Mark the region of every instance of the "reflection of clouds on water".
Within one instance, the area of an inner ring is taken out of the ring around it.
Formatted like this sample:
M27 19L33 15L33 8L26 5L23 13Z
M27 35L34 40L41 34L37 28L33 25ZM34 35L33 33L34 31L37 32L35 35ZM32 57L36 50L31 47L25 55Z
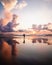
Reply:
M52 39L48 39L47 43L50 45L52 45Z
M29 60L33 59L31 60L35 60L36 59L38 61L42 61L43 62L49 60L48 58L52 59L52 56L49 55L52 54L52 44L51 46L46 43L41 43L43 42L39 43L41 42L32 43L32 39L27 38L25 39L26 43L24 45L22 41L19 45L17 45L19 53L18 52L18 57L24 59ZM49 39L50 39L50 38L49 37ZM20 39L19 38L19 40L20 40ZM47 42L47 39L46 40Z
M3 58L8 60L12 58L13 59L13 62L16 57L17 59L25 59L26 62L28 60L29 62L33 60L33 61L35 60L40 62L43 62L48 60L49 61L49 59L52 59L52 56L50 56L52 54L52 45L49 45L44 43L38 43L37 41L36 43L32 43L32 39L29 39L28 37L25 37L25 44L23 44L23 41L24 40L22 36L21 38L19 37L19 38L7 38L7 39L3 38L2 39L0 38L0 45L1 47L0 47L1 52L3 54L2 56L3 56ZM33 39L35 39L33 38ZM18 43L16 44L16 43ZM50 38L49 38L50 39ZM2 44L1 43L2 43ZM20 44L19 44L20 43ZM13 57L13 58L12 58Z
M38 43L36 42L41 43L42 43L45 44L43 43L47 44L52 45L52 39L48 38L33 38L32 41L32 43Z
M16 42L18 44L20 43L15 40L12 39L14 38L0 38L0 48L1 56L3 60L2 61L4 60L5 61L9 62L13 59L11 58L15 58L17 54L18 50L17 52L18 49L16 49Z
M1 54L2 52L2 57L7 60L10 60L11 58L11 48L10 44L9 46L7 42L3 40L2 43L2 47L1 52L2 50Z

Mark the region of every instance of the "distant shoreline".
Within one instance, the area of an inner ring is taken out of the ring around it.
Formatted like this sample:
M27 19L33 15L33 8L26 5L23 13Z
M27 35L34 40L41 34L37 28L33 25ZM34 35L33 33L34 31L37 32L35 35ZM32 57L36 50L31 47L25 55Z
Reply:
M0 33L0 38L4 38L11 37L15 37L15 38L23 36L23 34L8 34L4 33L6 34ZM25 34L25 36L33 36L42 37L51 36L52 38L52 34Z

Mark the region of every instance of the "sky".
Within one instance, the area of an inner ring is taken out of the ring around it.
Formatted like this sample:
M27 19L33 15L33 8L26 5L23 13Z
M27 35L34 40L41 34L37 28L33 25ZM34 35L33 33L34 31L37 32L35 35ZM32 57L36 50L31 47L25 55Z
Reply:
M24 29L31 28L32 24L37 24L35 25L43 24L41 25L45 24L50 23L48 22L52 23L52 0L0 0L0 16L1 14L0 19L2 17L3 18L4 17L5 18L4 12L7 12L5 11L12 13L13 14L17 14L19 17L20 18L16 21L19 23L20 23L18 27L20 29Z

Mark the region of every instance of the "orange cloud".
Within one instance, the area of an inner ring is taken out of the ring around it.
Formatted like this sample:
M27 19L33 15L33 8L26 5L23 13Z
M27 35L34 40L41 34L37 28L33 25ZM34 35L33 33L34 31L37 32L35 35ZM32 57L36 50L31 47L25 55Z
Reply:
M8 12L5 12L4 15L5 17L3 19L2 18L0 22L2 22L2 26L5 26L10 20L11 22L12 17L12 13Z
M8 11L12 10L14 8L18 1L16 0L1 0L1 4L2 3L5 10Z
M1 0L1 2L4 8L4 18L2 19L2 23L4 27L8 22L10 22L13 16L12 15L11 11L13 8L17 9L21 9L27 6L27 5L26 1L22 1L22 3L17 4L18 0Z
M19 0L1 0L1 2L5 10L8 11L12 10L13 8L18 9L22 9L27 6L27 2L24 0L20 3L18 4L17 5L18 1Z

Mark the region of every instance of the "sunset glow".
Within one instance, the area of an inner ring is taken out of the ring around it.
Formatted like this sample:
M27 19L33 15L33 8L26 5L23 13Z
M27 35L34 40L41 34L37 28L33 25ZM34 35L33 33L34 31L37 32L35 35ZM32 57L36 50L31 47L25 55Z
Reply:
M27 28L31 28L32 24L36 24L37 25L42 24L43 25L48 23L51 22L50 16L49 12L45 11L41 10L43 11L35 12L31 12L33 13L27 12L29 13L24 13L21 17L19 23L20 21L20 28L27 29ZM18 22L18 21L17 20L17 22Z
M39 24L43 25L48 23L52 23L52 8L51 4L52 6L52 1L50 0L29 0L31 1L27 0L18 0L20 1L16 0L9 0L9 2L7 1L2 0L0 4L2 4L0 6L2 6L2 8L0 10L2 11L1 15L2 13L2 17L0 16L2 18L5 18L6 17L3 13L7 12L6 11L10 13L15 14L19 16L19 21L17 18L17 23L19 23L19 26L16 28L21 29L27 29L32 27L32 24L39 25ZM9 22L12 21L8 19L7 18L6 22L7 24L9 20ZM7 17L10 18L11 18L11 16ZM8 6L9 6L9 7L8 8ZM5 20L6 19L4 19L4 20Z

